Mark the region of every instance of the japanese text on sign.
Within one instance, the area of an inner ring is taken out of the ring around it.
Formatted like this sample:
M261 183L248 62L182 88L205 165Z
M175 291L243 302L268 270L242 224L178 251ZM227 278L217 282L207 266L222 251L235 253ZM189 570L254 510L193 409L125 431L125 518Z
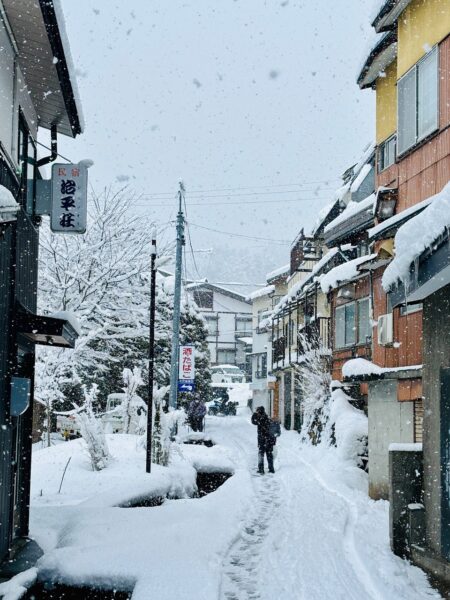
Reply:
M87 170L86 166L77 164L54 164L52 167L52 195L51 228L53 232L68 233L84 233L86 230L87 208Z
M188 380L193 381L195 378L195 350L194 346L190 345L180 346L179 365L179 380Z

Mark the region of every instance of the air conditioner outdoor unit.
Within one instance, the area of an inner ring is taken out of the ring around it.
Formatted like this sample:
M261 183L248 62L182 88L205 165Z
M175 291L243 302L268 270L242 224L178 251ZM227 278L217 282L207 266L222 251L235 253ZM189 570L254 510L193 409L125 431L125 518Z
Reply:
M384 315L379 316L378 321L377 334L378 332L378 344L382 346L386 346L393 343L393 313L389 313Z

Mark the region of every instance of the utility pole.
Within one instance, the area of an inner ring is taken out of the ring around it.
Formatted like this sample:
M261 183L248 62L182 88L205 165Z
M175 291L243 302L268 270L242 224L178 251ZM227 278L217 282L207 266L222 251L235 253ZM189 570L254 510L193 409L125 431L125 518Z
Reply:
M185 241L184 236L184 216L182 208L182 204L184 200L185 189L183 184L180 180L178 193L179 207L176 229L177 233L176 250L176 259L173 314L173 329L171 355L170 386L169 406L173 408L177 408L177 397L179 357L179 340L180 318L181 290L182 268L182 249Z
M153 408L154 367L155 318L156 296L156 258L157 254L156 243L156 231L153 229L152 239L151 260L150 304L149 321L149 362L148 385L147 425L146 471L147 473L151 472L152 436Z

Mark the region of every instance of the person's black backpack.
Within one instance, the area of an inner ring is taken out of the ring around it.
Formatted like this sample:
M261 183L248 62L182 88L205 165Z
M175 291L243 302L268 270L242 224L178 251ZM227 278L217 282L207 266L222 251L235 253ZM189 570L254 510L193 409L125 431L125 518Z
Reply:
M270 418L269 425L269 434L270 436L275 438L280 436L281 434L281 430L280 423L271 419Z

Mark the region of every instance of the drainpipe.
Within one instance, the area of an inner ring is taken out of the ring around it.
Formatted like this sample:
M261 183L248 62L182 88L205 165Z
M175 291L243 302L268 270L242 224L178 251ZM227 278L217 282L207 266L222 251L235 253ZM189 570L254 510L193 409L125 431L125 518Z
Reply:
M54 122L51 126L51 154L38 160L36 164L37 168L38 168L56 160L58 156L57 149L57 126Z

